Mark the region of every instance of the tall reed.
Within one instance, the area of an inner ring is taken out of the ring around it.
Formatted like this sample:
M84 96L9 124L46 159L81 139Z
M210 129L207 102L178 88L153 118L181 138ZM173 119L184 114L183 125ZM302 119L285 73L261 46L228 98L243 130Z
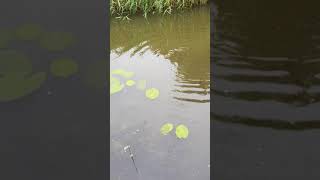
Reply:
M149 14L156 14L154 13L163 14L171 14L172 11L175 10L190 8L194 6L196 6L203 5L208 3L208 0L111 0L110 3L110 11L112 16L121 17L127 17L130 15L136 14L138 13L142 13L145 18Z

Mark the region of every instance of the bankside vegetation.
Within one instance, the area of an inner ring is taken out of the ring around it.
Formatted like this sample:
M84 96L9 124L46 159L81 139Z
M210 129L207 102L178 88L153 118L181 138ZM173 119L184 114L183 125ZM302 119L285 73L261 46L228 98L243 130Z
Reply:
M193 7L207 4L210 1L206 0L111 0L110 3L110 9L111 15L120 18L129 18L130 15L137 14L142 14L145 18L149 14L170 14L175 10L179 10L188 9Z

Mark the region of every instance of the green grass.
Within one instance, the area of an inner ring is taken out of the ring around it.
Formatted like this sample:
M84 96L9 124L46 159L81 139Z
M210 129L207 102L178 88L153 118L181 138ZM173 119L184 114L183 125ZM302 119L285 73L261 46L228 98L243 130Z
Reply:
M206 0L111 0L110 3L110 9L111 15L116 17L125 19L129 19L129 16L135 14L142 14L145 18L149 14L171 14L174 10L178 10L187 9L196 6L207 4L210 1Z

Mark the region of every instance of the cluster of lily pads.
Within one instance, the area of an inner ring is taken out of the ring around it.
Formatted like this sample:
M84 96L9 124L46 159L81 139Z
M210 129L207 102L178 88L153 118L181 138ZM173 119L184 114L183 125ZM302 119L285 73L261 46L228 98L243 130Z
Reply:
M75 40L74 35L68 32L53 32L45 31L40 25L36 24L24 24L14 29L0 29L0 48L7 48L10 42L15 41L13 40L26 41L33 41L38 43L40 47L41 47L48 50L49 51L61 51L71 46L75 43Z
M40 87L47 77L47 72L33 72L32 64L29 58L24 54L8 47L11 41L31 41L38 42L39 46L49 51L55 52L64 50L66 48L74 44L74 38L72 34L65 32L46 32L40 25L34 24L26 24L14 29L0 29L0 87L0 102L5 102L15 100L25 96L31 93ZM58 58L53 60L50 65L50 71L54 77L59 77L66 78L78 72L78 65L72 58Z
M117 93L121 91L126 87L124 86L128 86L130 87L136 85L138 89L143 90L145 90L145 96L150 99L152 100L156 99L159 95L160 93L158 89L154 88L152 88L146 89L146 81L144 80L140 80L137 82L131 79L134 75L134 72L123 70L125 69L116 69L111 71L110 76L110 95ZM181 124L176 127L176 129L175 133L177 138L181 139L185 139L187 138L189 134L189 130L188 129L185 125ZM174 126L172 123L167 123L162 126L160 130L161 134L166 135L170 133L173 130ZM117 76L117 75L127 79L125 83L123 83L117 78L113 76Z
M181 139L185 139L187 138L189 134L189 130L188 129L185 125L181 124L177 126L176 125L176 129L175 134L177 138ZM167 123L163 125L160 130L161 134L166 135L167 135L173 130L174 126L172 123Z
M134 75L134 72L123 70L125 69L114 69L116 70L112 70L110 74L110 95L112 95L119 92L123 90L125 86L131 87L132 86L136 85L137 89L144 90L145 90L145 96L150 99L153 100L159 97L160 93L158 89L154 88L150 88L146 89L146 80L138 80L137 82L131 79ZM127 79L125 83L122 83L119 78L115 77L116 76L120 76L126 79Z

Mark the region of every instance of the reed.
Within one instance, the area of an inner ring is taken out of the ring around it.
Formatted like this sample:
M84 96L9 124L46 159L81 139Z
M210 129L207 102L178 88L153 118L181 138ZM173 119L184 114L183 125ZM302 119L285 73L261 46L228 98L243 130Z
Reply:
M175 10L179 10L191 8L195 6L203 5L208 3L208 0L111 0L110 3L110 9L111 15L120 18L127 18L131 15L137 14L139 13L141 14L145 17L150 14L170 14Z

